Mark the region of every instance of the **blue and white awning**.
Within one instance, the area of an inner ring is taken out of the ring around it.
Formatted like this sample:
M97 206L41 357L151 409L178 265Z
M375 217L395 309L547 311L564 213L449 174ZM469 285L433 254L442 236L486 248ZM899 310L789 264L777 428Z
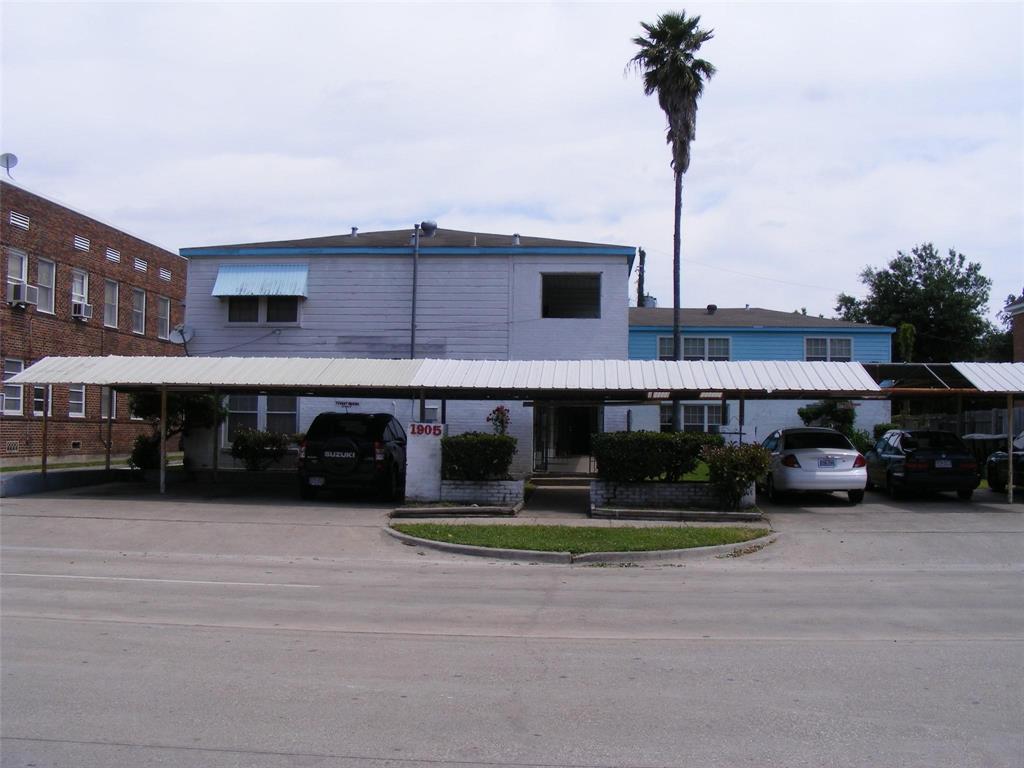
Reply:
M223 265L219 267L216 281L211 294L218 297L243 296L298 296L307 297L308 266L304 264L266 264L262 265Z

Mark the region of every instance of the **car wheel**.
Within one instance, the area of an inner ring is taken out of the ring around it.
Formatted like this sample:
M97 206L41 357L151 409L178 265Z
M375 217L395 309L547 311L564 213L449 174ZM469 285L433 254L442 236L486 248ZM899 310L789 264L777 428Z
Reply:
M886 481L886 490L891 499L895 500L899 498L900 494L900 490L895 483L892 475L888 474Z
M859 504L863 501L865 492L862 488L857 490L848 490L848 496L849 502L853 505Z
M766 481L767 495L772 502L778 504L783 502L783 493L776 488L774 481L773 476L769 474Z
M1006 481L999 479L995 471L990 471L987 479L989 487L993 492L1002 493L1006 492L1007 485Z
M961 489L957 491L957 495L959 499L966 501L971 499L973 494L973 489Z
M869 479L867 479L866 484L866 486L865 486L867 490L873 490L875 487L873 482Z
M312 500L316 499L318 493L318 489L309 485L302 479L300 479L300 497L304 500Z

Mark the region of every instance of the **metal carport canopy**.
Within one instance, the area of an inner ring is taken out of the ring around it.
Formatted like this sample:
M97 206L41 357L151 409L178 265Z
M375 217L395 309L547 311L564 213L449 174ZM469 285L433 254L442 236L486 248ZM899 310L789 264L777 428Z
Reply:
M221 391L269 391L316 395L344 392L363 396L464 399L635 401L709 397L741 397L749 399L827 397L883 397L878 385L858 362L749 361L739 362L600 360L532 361L259 357L105 357L47 357L7 380L7 384L80 384L108 386L120 390L156 389Z

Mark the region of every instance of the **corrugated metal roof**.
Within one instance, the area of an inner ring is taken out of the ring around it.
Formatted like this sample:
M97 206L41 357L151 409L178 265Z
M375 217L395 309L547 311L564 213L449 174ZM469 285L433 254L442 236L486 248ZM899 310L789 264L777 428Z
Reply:
M739 328L789 328L811 328L825 330L849 331L854 329L895 332L891 327L804 315L798 312L785 312L754 307L744 308L719 307L711 314L704 308L680 308L680 322L682 326L690 328L720 327ZM634 327L647 327L672 328L674 311L671 307L630 307L629 312L629 326Z
M260 265L223 265L219 267L215 284L212 291L212 296L308 296L308 266L304 264L262 264Z
M126 387L159 386L181 387L323 390L347 388L482 394L497 393L538 397L546 393L602 393L606 396L635 396L639 393L714 391L770 395L774 393L876 393L880 389L859 363L769 361L765 362L692 362L601 360L544 361L394 360L315 358L103 357L45 358L8 381L13 384L94 384Z
M1024 394L1024 362L1014 363L953 363L954 368L964 376L974 387L983 392Z

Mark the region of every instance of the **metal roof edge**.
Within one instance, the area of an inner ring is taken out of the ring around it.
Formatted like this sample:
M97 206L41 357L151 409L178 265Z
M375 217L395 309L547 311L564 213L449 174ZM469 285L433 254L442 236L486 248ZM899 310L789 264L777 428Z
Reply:
M241 247L196 247L179 249L179 254L184 258L263 256L291 256L298 257L352 255L410 255L414 246L397 246L317 247L313 248L291 247L271 247L263 248ZM453 246L431 247L420 244L420 256L441 255L590 255L621 256L629 258L631 265L635 254L635 249L627 246L573 247L508 246L498 247L465 247Z

